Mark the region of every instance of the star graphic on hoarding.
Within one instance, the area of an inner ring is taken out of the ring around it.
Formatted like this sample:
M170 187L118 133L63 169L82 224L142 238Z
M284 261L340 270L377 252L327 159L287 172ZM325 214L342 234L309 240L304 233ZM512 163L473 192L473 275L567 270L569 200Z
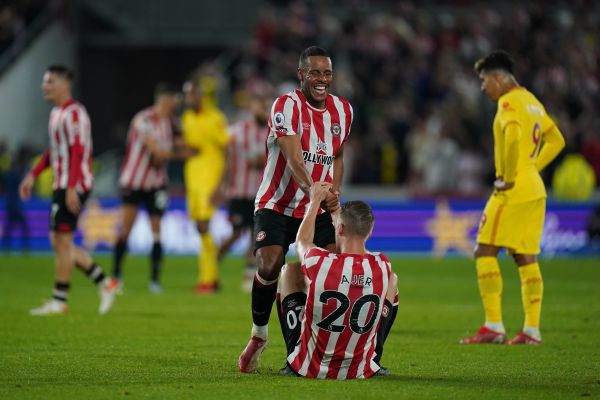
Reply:
M94 250L98 244L102 243L112 247L117 240L118 227L120 222L118 209L103 209L98 201L93 200L88 203L85 210L80 219L79 227L82 232L84 240L84 246L88 249Z
M472 254L474 245L469 238L469 233L476 225L479 220L479 212L464 212L456 213L452 211L446 201L437 202L434 216L426 222L426 230L434 240L433 253L435 257L443 257L449 250L453 249L462 254L469 256Z

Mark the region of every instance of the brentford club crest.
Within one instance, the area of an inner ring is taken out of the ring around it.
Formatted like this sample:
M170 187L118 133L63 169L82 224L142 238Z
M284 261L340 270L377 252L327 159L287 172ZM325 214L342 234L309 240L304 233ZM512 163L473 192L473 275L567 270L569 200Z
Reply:
M259 242L265 239L266 238L266 234L265 231L259 231L256 237L256 241Z
M333 123L331 127L331 133L335 136L337 137L338 136L341 134L341 128L339 124L337 123Z
M389 314L389 309L388 307L384 305L383 309L382 310L382 315L383 317L387 317Z

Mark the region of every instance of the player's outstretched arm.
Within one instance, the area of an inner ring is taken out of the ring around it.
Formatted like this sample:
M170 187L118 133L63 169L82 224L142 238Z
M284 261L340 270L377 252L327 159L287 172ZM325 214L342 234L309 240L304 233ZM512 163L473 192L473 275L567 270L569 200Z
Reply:
M312 178L306 169L302 156L302 152L300 138L296 135L290 135L288 136L280 136L277 140L287 164L291 171L294 179L300 188L305 194L309 195L311 187L313 184Z
M296 248L301 263L304 263L304 256L309 249L315 246L313 242L315 230L315 222L320 208L320 204L327 196L327 194L331 188L331 184L326 182L315 182L310 191L310 202L304 218L298 230L296 238Z
M560 152L565 146L565 141L563 136L559 129L554 124L550 130L543 134L544 144L540 152L536 161L536 166L537 170L541 172Z

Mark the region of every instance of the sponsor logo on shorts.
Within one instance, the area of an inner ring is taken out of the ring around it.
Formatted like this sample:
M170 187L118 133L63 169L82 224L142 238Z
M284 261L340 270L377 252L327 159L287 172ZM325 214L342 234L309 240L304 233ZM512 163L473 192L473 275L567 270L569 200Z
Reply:
M387 317L389 314L389 308L386 306L384 306L382 310L382 315L383 317Z
M265 231L260 231L256 236L256 241L259 242L265 239L266 237L267 236Z

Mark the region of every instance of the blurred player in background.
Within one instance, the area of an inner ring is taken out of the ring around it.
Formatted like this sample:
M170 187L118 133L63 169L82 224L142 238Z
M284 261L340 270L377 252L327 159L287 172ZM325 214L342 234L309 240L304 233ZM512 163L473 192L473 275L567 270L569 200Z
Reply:
M309 206L305 217L298 231L296 242L300 262L286 265L282 270L281 289L287 351L287 365L280 373L314 378L341 379L367 378L375 374L388 375L388 370L380 365L384 342L393 324L397 309L393 304L397 289L397 277L391 270L391 263L382 253L371 253L364 247L373 229L374 219L371 208L363 201L352 201L332 212L337 248L336 253L328 251L313 244L315 233L315 222L321 203L327 197L331 184L316 182L311 189Z
M265 142L269 109L268 96L263 93L254 93L249 102L249 110L251 114L251 118L238 122L230 127L231 137L228 154L228 165L227 174L229 206L229 218L233 228L233 232L221 245L219 249L219 260L223 257L233 243L239 239L244 232L251 238L253 230L254 200L259 187L266 158L264 146ZM255 259L252 246L250 244L246 256L246 269L242 289L247 292L251 292L252 284L256 270Z
M252 314L253 324L250 340L237 361L241 372L251 372L256 368L259 356L267 343L269 318L276 295L278 277L290 245L295 241L297 232L306 211L309 200L308 194L313 182L324 181L332 183L332 189L323 203L323 208L333 211L339 206L339 196L343 175L343 145L349 134L353 116L353 111L348 101L328 93L333 80L332 62L327 52L321 48L313 46L304 50L300 56L297 77L302 87L275 99L268 124L267 149L267 160L262 180L255 202L254 250L257 258L257 269L252 288ZM314 244L330 251L335 251L335 233L329 212L321 209L316 222Z
M540 268L536 257L539 252L544 223L546 191L540 173L557 155L565 145L563 136L536 97L518 83L513 75L513 58L505 51L495 51L475 63L475 70L482 81L482 89L489 98L498 104L493 127L496 180L494 184L494 192L486 204L480 223L475 254L479 288L485 311L485 323L475 336L461 340L462 344L479 343L504 343L506 339L501 310L502 282L497 256L501 248L506 248L517 264L520 273L522 299L525 315L524 328L507 344L524 344L537 345L541 344L540 324L543 284Z
M227 120L223 113L214 105L204 104L201 82L197 77L184 84L185 101L188 108L182 116L183 141L186 146L196 151L196 155L186 160L184 170L187 206L190 217L196 224L201 240L201 250L198 256L198 266L199 270L198 281L195 289L197 293L202 294L212 293L219 288L218 267L218 250L209 229L210 221L224 195L223 178L226 166L226 150L230 139L227 127Z
M139 206L143 204L149 214L153 241L150 257L151 272L149 290L156 294L163 291L159 281L163 251L160 239L160 222L168 204L167 185L168 181L167 168L168 160L174 156L174 113L178 104L179 91L176 86L166 83L159 83L155 89L153 105L141 111L134 116L129 129L125 156L121 170L119 182L122 197L121 216L121 229L114 249L113 266L113 275L119 287L122 287L122 265L127 249L127 241L136 218Z
M21 249L27 252L29 249L29 223L22 207L22 201L19 192L20 183L28 172L27 162L29 157L29 151L25 148L21 148L18 152L16 157L11 161L9 169L4 173L5 195L5 204L6 218L4 226L2 230L2 247L5 251L9 251L12 245L13 236L17 227L20 229L22 238Z
M106 278L101 267L95 263L88 253L73 243L73 237L81 211L93 187L94 180L91 169L92 159L92 143L90 119L84 106L73 99L71 93L73 72L64 66L57 65L48 67L43 78L42 89L47 100L54 104L50 115L49 126L50 145L34 168L25 176L19 188L21 199L29 199L33 185L37 176L48 167L53 167L53 190L50 220L50 240L55 253L56 277L53 298L38 308L30 310L32 315L47 315L64 314L68 312L67 300L73 265L82 270L99 288L100 298L99 312L103 314L109 311L114 301L115 291L110 279Z

